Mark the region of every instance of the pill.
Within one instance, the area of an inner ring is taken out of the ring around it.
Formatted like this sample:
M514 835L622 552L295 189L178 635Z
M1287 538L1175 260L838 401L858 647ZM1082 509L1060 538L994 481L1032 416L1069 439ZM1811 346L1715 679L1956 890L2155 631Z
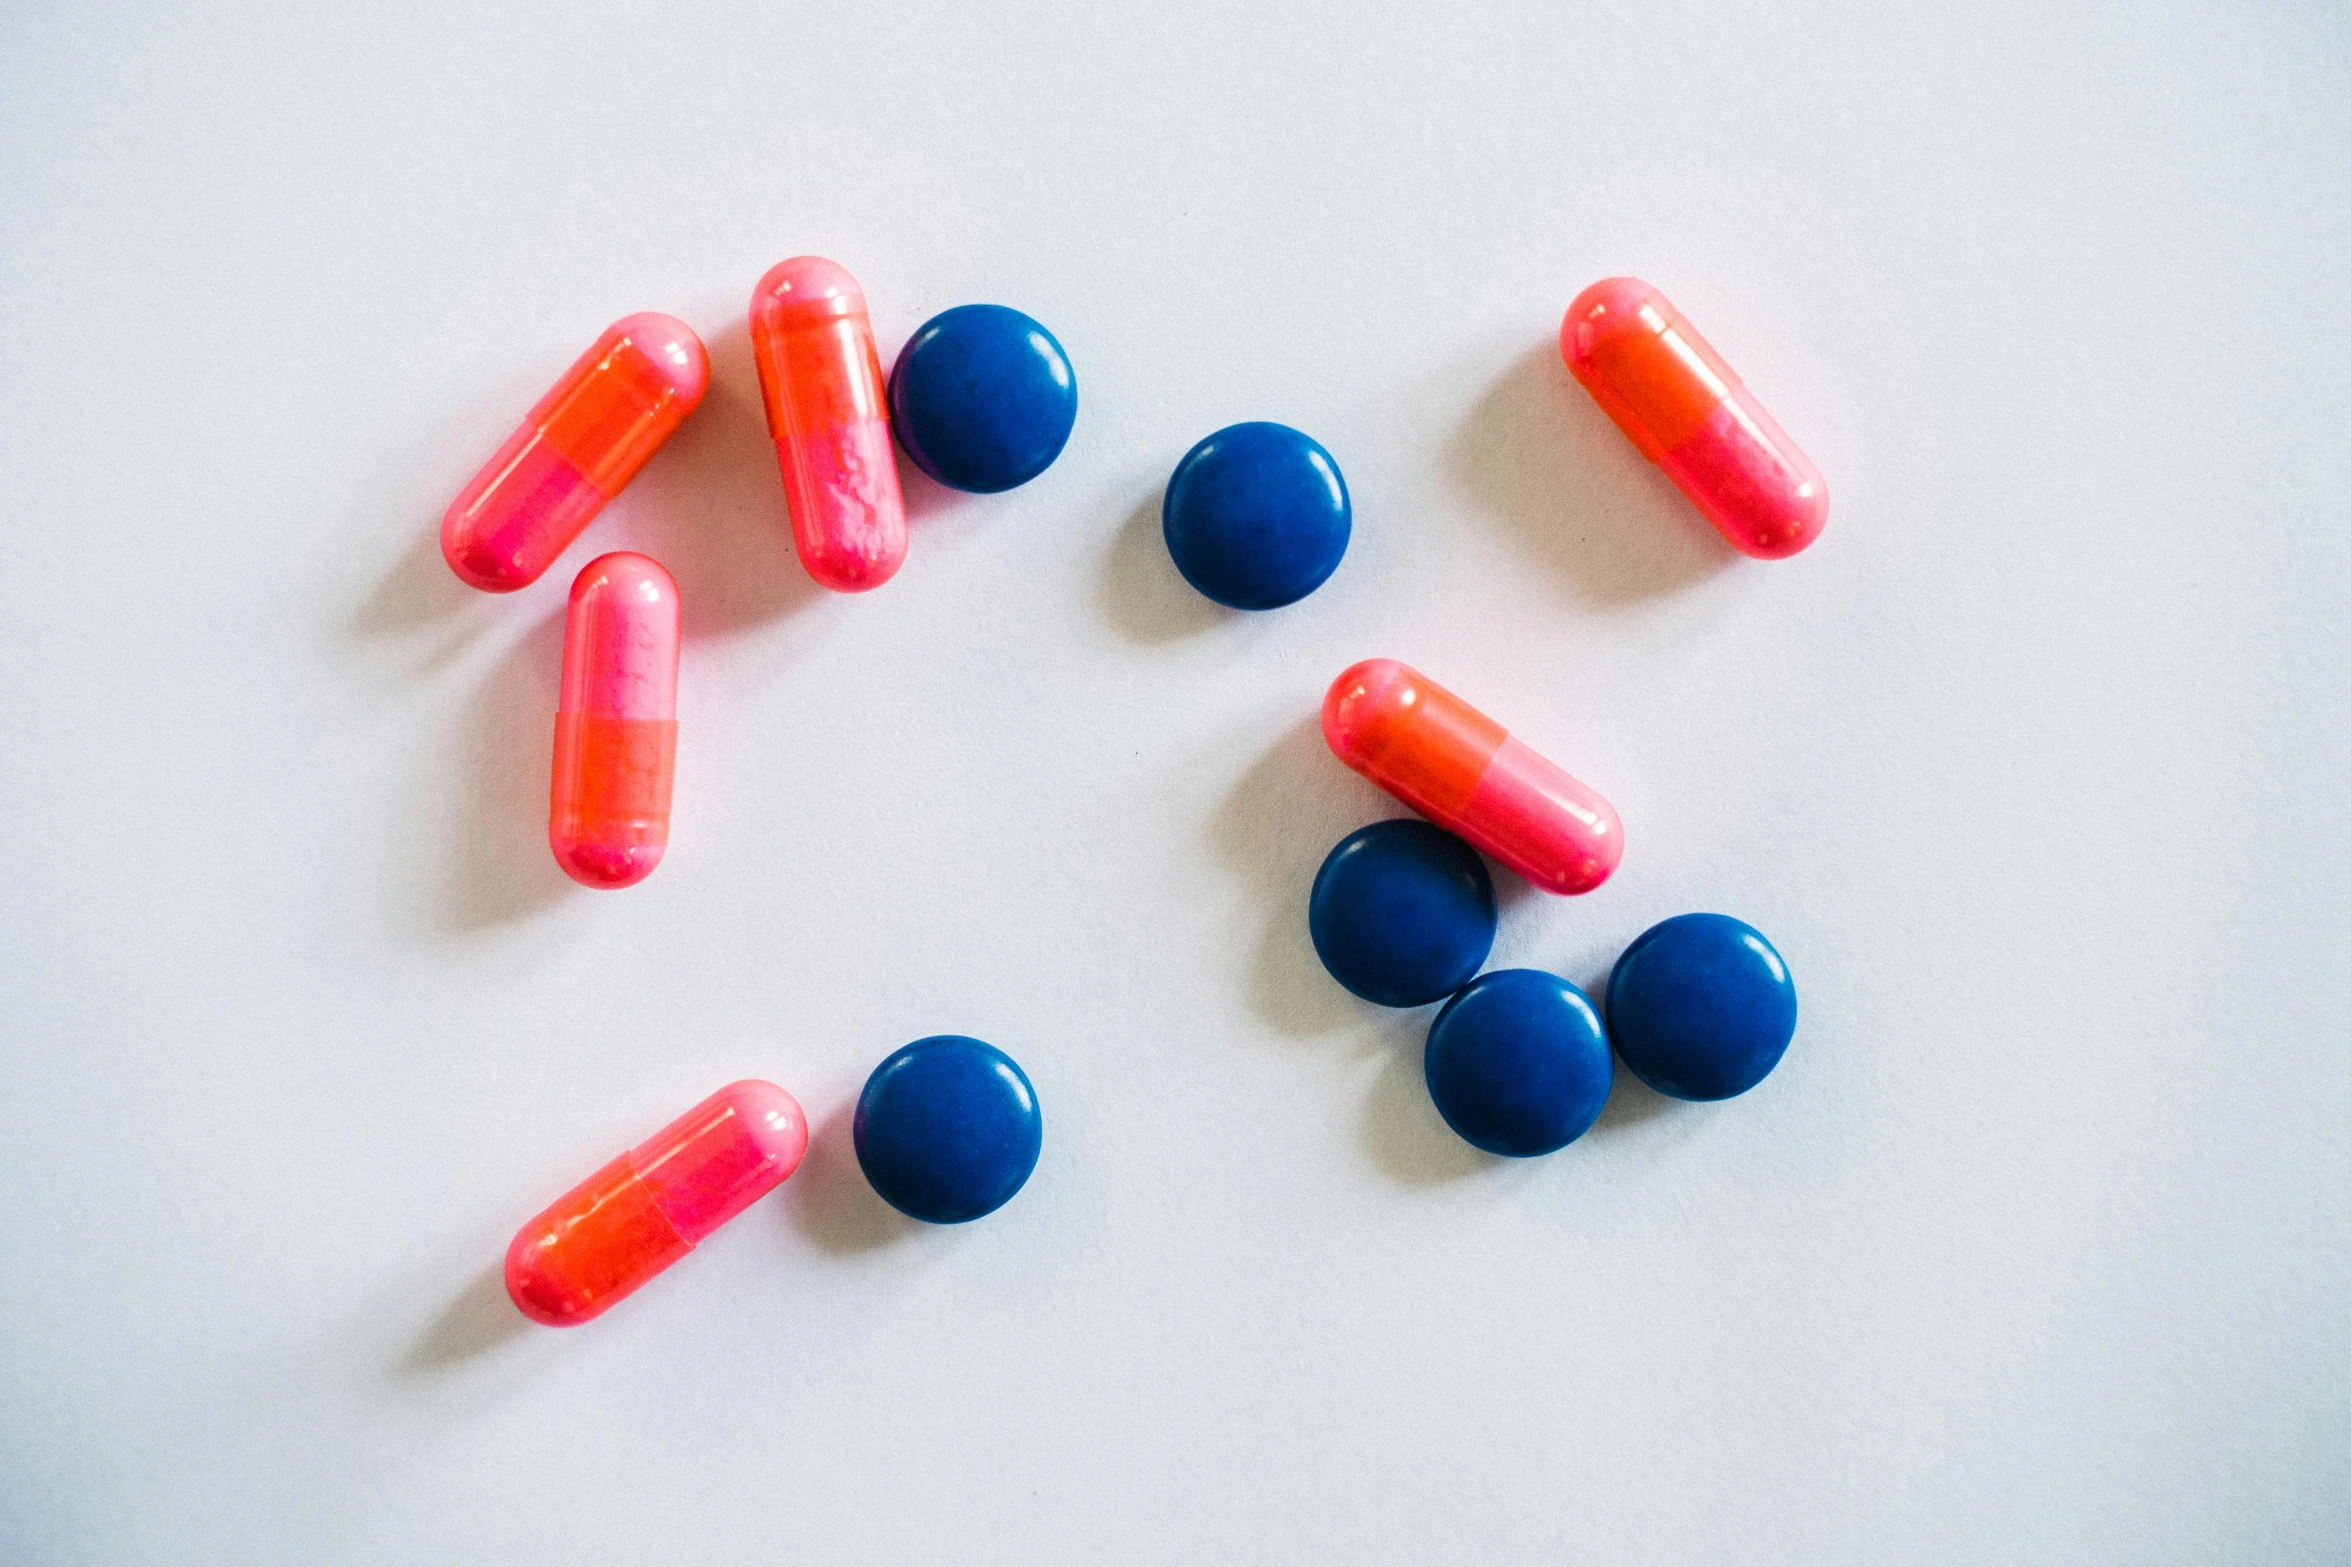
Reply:
M1351 534L1351 502L1340 470L1326 449L1302 432L1277 423L1259 421L1228 426L1199 441L1178 463L1165 489L1162 506L1163 536L1177 570L1199 593L1231 609L1260 610L1285 606L1306 596L1331 576L1344 556Z
M1326 742L1341 762L1546 891L1561 894L1587 893L1607 879L1622 858L1622 828L1614 809L1595 791L1561 770L1459 698L1402 663L1378 658L1356 664L1341 674L1326 694L1321 721Z
M743 1080L721 1089L648 1139L605 1165L520 1229L507 1250L503 1274L511 1300L527 1317L550 1326L573 1326L598 1316L689 1252L695 1245L794 1173L806 1149L807 1131L801 1108L791 1095L768 1081Z
M445 560L462 580L488 592L514 591L535 581L610 500L617 495L699 404L708 383L705 347L687 325L663 314L647 313L630 316L610 327L533 408L523 423L465 488L444 515L441 540Z
M890 436L884 382L863 293L846 269L820 257L804 256L783 261L763 275L751 300L749 329L769 431L777 449L797 552L809 575L829 590L854 593L880 586L898 571L907 545L906 523Z
M572 879L592 888L615 889L641 882L658 864L668 841L676 738L675 708L680 636L680 598L672 577L660 564L641 554L617 552L592 560L575 579L568 606L554 749L549 835L555 857Z
M1797 1002L1792 977L1776 948L1753 927L1723 914L1693 913L1670 918L1649 929L1627 947L1612 970L1604 995L1608 1027L1626 1066L1658 1093L1686 1100L1720 1100L1746 1092L1768 1075L1784 1056L1796 1028Z
M1028 1180L1041 1151L1041 1117L1032 1084L1017 1063L993 1046L968 1036L940 1035L917 1040L893 1052L873 1071L860 1095L852 1126L853 1148L868 1182L883 1199L908 1216L931 1224L956 1224L982 1217L1007 1203Z
M1639 279L1618 277L1592 285L1574 300L1561 327L1561 351L1573 375L1650 461L1658 465L1737 549L1755 558L1776 559L1796 554L1816 538L1827 519L1828 495L1820 472L1741 383L1718 354L1661 293Z
M1332 977L1358 997L1387 1007L1416 1007L1443 1000L1474 977L1490 951L1497 931L1497 905L1490 876L1479 854L1458 837L1417 818L1378 822L1347 835L1328 855L1314 880L1309 900L1309 931L1318 956Z
M892 369L888 389L893 429L903 450L929 477L952 489L983 493L1007 490L1036 477L1057 458L1073 429L1078 398L1073 371L1059 341L1039 323L1019 311L991 303L955 307L928 320L903 347Z
M1508 969L1481 975L1449 1000L1430 1028L1424 1055L1424 1075L1431 1098L1444 1120L1458 1135L1484 1151L1508 1157L1529 1157L1550 1153L1581 1136L1599 1116L1613 1084L1613 1066L1607 1033L1587 996L1576 986L1551 974L1529 969Z

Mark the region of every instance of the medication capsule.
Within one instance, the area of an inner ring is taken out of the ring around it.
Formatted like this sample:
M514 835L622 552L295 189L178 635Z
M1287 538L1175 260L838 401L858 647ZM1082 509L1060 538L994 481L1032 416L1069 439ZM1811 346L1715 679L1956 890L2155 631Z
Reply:
M1344 670L1327 692L1320 719L1326 742L1341 762L1549 893L1580 894L1599 886L1614 871L1622 855L1622 826L1613 808L1601 796L1511 736L1498 724L1416 671L1396 661L1375 658Z
M743 1080L721 1089L641 1144L608 1163L520 1229L507 1250L503 1273L510 1298L527 1317L551 1327L587 1322L623 1299L792 1174L804 1154L808 1133L801 1108L788 1092L762 1080Z
M639 553L615 552L592 560L576 578L569 598L554 749L549 836L556 859L573 879L594 889L632 886L656 868L668 841L676 736L675 708L680 636L680 605L676 584L662 565Z
M769 430L777 449L798 555L809 574L828 590L855 592L880 586L900 569L906 546L906 523L890 436L885 388L864 297L849 272L822 257L804 256L783 261L762 276L751 301L749 327Z
M1746 389L1717 353L1657 290L1639 279L1619 277L1593 284L1574 299L1561 328L1561 351L1573 375L1650 461L1658 465L1736 548L1754 558L1775 559L1793 555L1811 543L1825 525L1829 498L1820 472Z
M532 409L524 422L470 482L444 515L441 538L444 558L461 579L485 591L508 592L533 583L699 405L709 381L706 349L690 327L666 315L646 313L625 318L609 328Z

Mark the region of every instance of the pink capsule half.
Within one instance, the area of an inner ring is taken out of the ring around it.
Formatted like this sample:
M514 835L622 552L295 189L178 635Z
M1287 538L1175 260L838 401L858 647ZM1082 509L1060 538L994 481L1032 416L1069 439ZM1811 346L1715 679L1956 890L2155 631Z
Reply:
M1500 725L1417 671L1391 659L1362 661L1343 672L1327 691L1321 721L1327 745L1341 761L1440 826L1452 831L1545 891L1566 895L1586 893L1604 882L1622 860L1622 823L1606 799L1507 733Z
M679 594L673 579L660 564L641 554L617 551L589 562L573 584L568 607L553 762L549 838L556 860L575 881L595 889L616 889L639 883L659 864L668 840L677 727L675 720L681 625Z
M907 545L907 529L890 434L884 383L863 294L847 270L821 257L803 256L780 262L762 277L751 300L749 329L770 435L777 449L798 555L812 579L835 592L860 592L879 586L899 570Z
M1744 387L1720 356L1660 292L1638 279L1620 276L1592 285L1575 298L1561 326L1560 349L1571 372L1640 451L1666 473L1735 548L1755 558L1782 559L1808 547L1825 525L1829 501L1824 479L1810 460Z
M666 315L646 313L625 318L608 329L530 411L524 422L451 504L442 521L443 556L459 578L484 591L507 593L534 582L700 404L709 380L706 349L688 326Z

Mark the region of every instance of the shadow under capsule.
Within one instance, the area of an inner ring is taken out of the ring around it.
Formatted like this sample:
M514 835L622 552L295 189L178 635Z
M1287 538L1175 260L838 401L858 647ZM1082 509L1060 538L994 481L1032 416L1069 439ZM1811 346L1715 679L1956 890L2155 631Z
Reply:
M814 1129L802 1165L784 1186L782 1207L793 1228L833 1255L859 1255L903 1240L928 1227L898 1211L876 1194L865 1178L855 1152L853 1134L856 1103L854 1098L830 1112Z
M433 907L438 925L460 934L523 916L556 900L572 889L547 846L547 827L554 721L563 635L562 612L541 608L539 623L507 649L479 682L444 752L448 765L430 769L421 786L426 796L418 812L443 841L444 869Z
M738 318L705 339L712 375L702 403L548 574L575 573L590 560L613 549L632 549L660 561L678 583L686 639L741 631L791 616L832 595L810 577L798 560L776 449L768 431L747 322Z
M1444 468L1450 483L1579 598L1601 606L1636 603L1684 589L1737 563L1741 558L1655 465L1648 462L1567 370L1553 339L1521 353L1479 399L1445 447Z
M494 1351L533 1330L533 1326L514 1305L506 1292L502 1261L486 1270L450 1301L408 1348L394 1369L402 1376L424 1376Z
M1244 774L1212 819L1211 838L1221 857L1247 880L1264 914L1249 973L1247 998L1257 1015L1282 1035L1301 1038L1327 1033L1363 1021L1371 1004L1359 1000L1329 976L1313 946L1308 920L1311 887L1323 860L1342 837L1367 823L1396 814L1394 806L1330 755L1321 733L1318 709L1291 726Z

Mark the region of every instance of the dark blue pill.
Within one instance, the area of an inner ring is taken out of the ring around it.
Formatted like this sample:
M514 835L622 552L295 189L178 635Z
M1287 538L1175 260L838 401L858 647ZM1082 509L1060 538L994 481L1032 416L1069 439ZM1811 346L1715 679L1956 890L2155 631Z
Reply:
M1514 969L1487 973L1466 986L1440 1011L1429 1033L1424 1059L1427 1084L1438 1111L1457 1134L1487 1152L1514 1158L1550 1153L1581 1136L1597 1118L1609 1094L1614 1072L1606 1033L1588 998L1574 984L1538 970Z
M942 1035L917 1040L892 1053L871 1074L861 1094L853 1126L854 1147L865 1176L878 1194L909 1217L937 1224L963 1223L994 1211L1018 1192L1033 1170L1041 1148L1041 1118L1033 1087L1018 1065L995 1047L966 1036Z
M1491 949L1497 926L1496 900L1489 873L1478 853L1455 835L1415 818L1374 823L1347 836L1327 856L1314 880L1309 907L1309 929L1317 954L1334 979L1361 998L1390 1007L1414 1007L1442 1000L1473 979Z
M1646 931L1625 950L1613 968L1605 993L1608 1028L1627 1067L1658 1093L1689 1100L1719 1100L1746 1092L1771 1072L1786 1051L1796 1026L1797 1000L1791 976L1781 956L1760 933L1739 920L1719 914L1695 913L1670 918Z
M1174 469L1163 499L1163 533L1174 564L1192 586L1214 602L1236 609L1263 610L1291 604L1319 587L1339 565L1351 536L1351 505L1344 480L1332 456L1310 436L1278 423L1250 422L1221 429L1195 445Z
M1074 374L1060 343L1042 325L1023 313L1000 305L978 304L953 308L928 320L898 354L888 384L891 418L898 443L921 469L944 486L971 492L998 492L1023 484L1045 470L1063 450L1073 427L1078 403Z

